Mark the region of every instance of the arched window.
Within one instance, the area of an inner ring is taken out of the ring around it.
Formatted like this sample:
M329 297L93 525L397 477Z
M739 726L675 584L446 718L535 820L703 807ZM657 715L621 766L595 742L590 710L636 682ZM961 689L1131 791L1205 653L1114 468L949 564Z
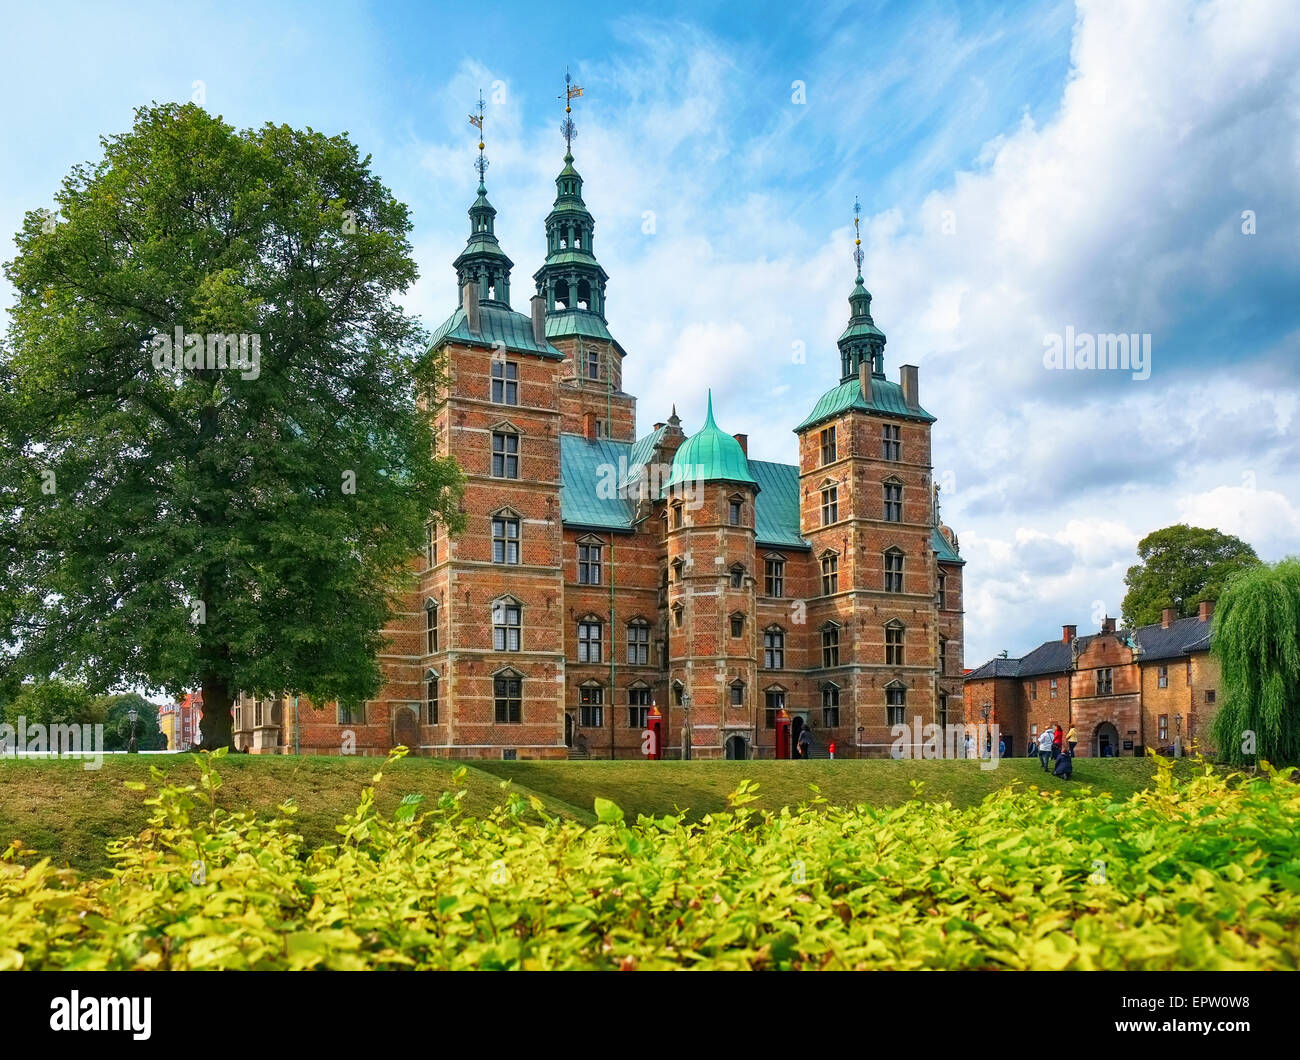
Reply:
M519 724L522 718L522 688L523 674L510 667L495 674L493 680L495 721L499 724Z
M603 624L597 616L589 615L579 621L578 628L578 663L600 663L602 659L602 634Z
M822 595L830 595L838 592L838 554L832 551L822 553L821 560L821 575Z
M732 707L743 707L745 704L745 683L739 680L731 682L729 702Z
M430 598L425 601L426 621L426 654L435 654L438 650L438 605L435 599Z
M883 554L884 566L884 590L888 592L901 593L903 589L904 555L900 549L890 548Z
M838 686L831 682L824 682L821 687L821 695L823 714L823 726L827 728L834 728L839 726L839 708L840 690Z
M784 630L778 626L771 626L764 630L764 669L784 669L785 634Z
M521 541L521 520L518 514L510 509L503 509L493 514L491 521L492 541L492 561L498 564L519 564L521 559L520 555Z
M833 622L828 622L821 628L822 652L822 664L824 668L838 667L840 663L840 626Z
M892 478L884 481L883 486L883 520L891 522L902 522L903 485L900 480Z
M492 603L493 647L495 651L507 651L516 652L521 650L522 606L514 597L503 597Z
M905 724L907 687L899 681L886 686L887 725L893 726Z
M595 728L603 728L603 688L598 682L587 682L580 687L579 718L580 727Z
M439 721L439 676L437 671L431 669L425 674L426 694L426 715L425 722L429 725L437 725Z
M899 666L904 665L904 640L905 628L901 622L895 620L888 623L885 627L885 660L887 665Z
M734 612L729 617L731 637L736 638L743 636L744 630L745 616L743 612Z
M740 589L744 587L745 569L742 565L736 564L731 567L729 573L729 583L731 588L736 589Z

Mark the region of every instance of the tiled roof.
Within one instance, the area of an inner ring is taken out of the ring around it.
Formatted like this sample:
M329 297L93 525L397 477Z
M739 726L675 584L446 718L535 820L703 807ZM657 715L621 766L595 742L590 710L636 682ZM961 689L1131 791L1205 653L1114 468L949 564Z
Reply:
M480 308L480 333L472 334L468 327L464 308L460 307L434 332L430 347L436 347L445 341L456 341L468 344L496 346L499 341L507 350L536 354L552 359L564 360L564 354L549 343L538 345L534 339L531 319L507 308L483 304Z
M902 418L933 422L935 418L920 407L910 408L903 399L902 388L900 384L876 377L871 379L871 402L864 401L859 380L855 377L826 392L818 401L809 416L794 430L798 431L851 409L863 411L884 413Z
M799 467L792 465L750 460L749 469L760 490L756 500L756 542L761 546L807 549L812 545L800 536L799 487Z
M1142 648L1141 663L1181 657L1193 652L1209 650L1211 641L1210 623L1202 623L1197 615L1176 620L1166 629L1159 623L1136 628L1118 630L1119 636L1135 642ZM1066 672L1072 668L1074 654L1071 644L1059 639L1045 642L1020 659L993 659L967 674L968 679L994 676L1005 677L1027 677ZM1095 635L1076 637L1077 650L1084 651Z

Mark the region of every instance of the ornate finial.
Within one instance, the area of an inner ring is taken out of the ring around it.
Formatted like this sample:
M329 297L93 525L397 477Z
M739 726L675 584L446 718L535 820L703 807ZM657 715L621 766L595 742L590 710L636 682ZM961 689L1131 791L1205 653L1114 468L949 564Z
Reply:
M566 104L565 109L566 116L559 128L566 141L566 160L571 160L571 142L576 130L571 117L571 100L583 96L583 88L573 83L570 73L566 66L565 80L566 84L565 93L557 98L564 100Z
M478 113L469 115L469 122L479 130L479 141L478 145L479 155L475 163L475 167L479 175L481 186L484 181L485 171L489 164L484 154L485 144L483 140L483 127L485 110L483 97L480 90L478 105Z
M862 264L864 256L861 249L860 226L860 217L861 209L860 202L855 195L854 212L855 240L855 248L853 256L857 269L857 283L862 284Z

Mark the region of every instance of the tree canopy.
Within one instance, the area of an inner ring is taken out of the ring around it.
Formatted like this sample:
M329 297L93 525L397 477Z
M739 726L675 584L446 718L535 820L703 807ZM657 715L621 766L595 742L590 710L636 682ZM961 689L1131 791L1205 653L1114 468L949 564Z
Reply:
M1218 599L1229 577L1243 568L1258 564L1259 560L1252 547L1237 537L1219 531L1178 524L1151 532L1138 543L1139 563L1130 567L1125 577L1127 590L1122 603L1123 623L1130 627L1158 623L1161 619L1163 610L1172 606L1181 617L1193 614L1202 601Z
M1257 565L1232 577L1215 610L1211 651L1220 664L1221 701L1212 729L1216 749L1225 760L1237 764L1254 764L1261 758L1279 766L1300 765L1300 557L1290 557L1276 565Z
M74 167L56 194L57 213L30 211L6 271L18 294L0 361L0 681L62 672L101 692L121 686L203 691L205 746L229 746L231 695L294 690L319 702L364 700L379 687L383 631L431 518L457 527L460 475L451 460L439 457L423 400L439 378L423 329L394 299L415 281L408 211L375 176L348 137L275 125L240 132L193 104L141 107L131 131L102 140L102 159Z

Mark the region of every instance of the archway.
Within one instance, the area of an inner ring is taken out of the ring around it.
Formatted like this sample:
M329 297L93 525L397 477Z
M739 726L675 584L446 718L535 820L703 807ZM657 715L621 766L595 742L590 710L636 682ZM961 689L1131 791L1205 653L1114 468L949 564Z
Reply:
M420 728L417 710L409 705L403 704L395 704L393 710L393 717L392 736L394 745L401 745L407 747L413 752L420 746Z
M1119 755L1121 746L1118 732L1114 725L1108 722L1099 723L1094 731L1092 743L1092 752L1095 757L1114 757Z
M748 759L748 743L745 737L737 734L731 736L726 740L724 753L727 760L743 760Z
M791 719L790 737L791 743L792 757L797 758L801 757L799 743L799 736L806 723L805 718L799 714L792 714Z
M572 714L565 713L565 745L569 748L573 748L574 727Z

